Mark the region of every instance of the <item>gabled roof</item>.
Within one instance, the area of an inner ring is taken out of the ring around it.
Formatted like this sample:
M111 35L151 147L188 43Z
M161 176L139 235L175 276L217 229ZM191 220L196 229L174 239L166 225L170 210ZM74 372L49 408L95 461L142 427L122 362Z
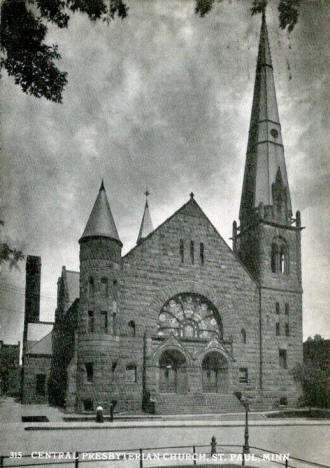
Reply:
M28 346L27 354L53 355L52 354L52 331L51 331L39 341L33 343L32 345Z
M146 200L145 205L144 211L140 228L137 240L137 243L139 243L153 231L153 227L149 209L148 200Z
M138 244L125 254L124 259L126 258L142 246L146 242L160 229L173 218L179 214L183 214L189 216L206 219L207 221L213 229L215 233L221 240L225 246L235 258L245 271L254 283L258 284L255 279L248 270L236 254L230 247L226 242L210 220L201 208L194 198L194 194L192 192L190 195L190 199L169 217Z
M89 237L99 236L100 237L105 237L113 239L117 241L121 244L115 223L112 214L104 186L103 181L102 182L95 203L91 212L84 231L80 241Z

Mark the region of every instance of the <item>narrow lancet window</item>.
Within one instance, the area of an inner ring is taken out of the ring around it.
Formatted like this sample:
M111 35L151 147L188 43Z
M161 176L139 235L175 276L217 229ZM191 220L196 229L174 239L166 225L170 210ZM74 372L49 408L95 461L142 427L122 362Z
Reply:
M86 371L86 375L88 383L93 381L93 363L86 363L85 365Z
M108 279L106 278L102 278L101 281L101 293L102 297L107 297L108 295Z
M93 333L94 331L94 313L93 311L89 311L88 314L88 332Z
M280 349L279 352L279 364L281 368L287 369L287 351L283 349Z
M182 238L180 241L180 253L181 263L184 263L184 242Z
M90 300L93 299L94 299L95 291L95 285L94 280L91 276L89 279L88 292L88 296Z
M191 262L193 265L194 261L194 241L191 241L190 244L190 252Z
M108 315L107 311L103 311L101 312L102 318L103 326L103 330L106 334L108 331Z
M273 242L271 248L271 271L274 273L279 273L283 275L289 274L289 259L288 248L286 243L284 239L277 237Z
M200 243L200 260L202 267L204 264L204 244L202 243Z
M276 336L280 336L280 323L278 322L276 322Z
M130 321L128 324L128 332L129 336L134 337L136 332L136 328L135 323L134 321Z

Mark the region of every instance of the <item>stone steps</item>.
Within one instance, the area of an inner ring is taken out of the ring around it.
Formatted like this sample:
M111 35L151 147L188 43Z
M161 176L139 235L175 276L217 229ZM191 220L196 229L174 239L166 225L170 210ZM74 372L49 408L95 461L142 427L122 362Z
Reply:
M231 412L244 412L244 408L233 394L184 394L180 395L176 394L160 394L156 396L155 409L156 414L199 414L208 413Z

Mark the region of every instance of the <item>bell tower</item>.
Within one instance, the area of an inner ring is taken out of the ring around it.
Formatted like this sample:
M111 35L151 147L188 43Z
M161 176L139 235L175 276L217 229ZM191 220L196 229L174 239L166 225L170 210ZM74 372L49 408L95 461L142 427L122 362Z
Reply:
M301 220L299 211L293 216L280 122L277 104L273 71L265 14L263 11L252 108L239 217L240 225L233 223L233 249L255 279L259 286L260 328L259 338L260 352L260 376L259 387L263 395L260 400L275 404L280 401L293 403L299 395L299 390L293 380L289 370L302 360L302 289L301 266Z

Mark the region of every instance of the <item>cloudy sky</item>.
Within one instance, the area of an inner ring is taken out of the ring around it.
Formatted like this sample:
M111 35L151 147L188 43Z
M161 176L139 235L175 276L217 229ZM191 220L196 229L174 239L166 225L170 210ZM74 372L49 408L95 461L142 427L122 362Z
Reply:
M1 90L3 113L2 129L1 218L6 222L1 234L23 248L25 253L42 256L41 320L52 320L56 301L56 281L63 265L76 271L79 267L78 243L103 178L125 253L135 244L143 211L145 186L149 187L151 213L154 225L158 225L188 200L190 191L229 244L232 221L238 218L261 17L250 17L248 0L222 0L206 18L199 18L194 13L194 2L187 0L131 0L128 18L109 24L93 24L81 14L74 15L67 30L59 31L54 27L49 30L48 43L57 43L62 54L60 68L67 71L69 80L61 105L27 96L4 73ZM298 24L291 35L279 30L276 3L270 7L267 16L293 210L301 209L304 230L303 236L304 336L319 334L329 337L329 158L328 119L329 88L328 84L329 52L328 22L330 7L328 0L304 0ZM23 262L17 272L2 268L0 283L1 338L13 343L22 337L25 274Z

